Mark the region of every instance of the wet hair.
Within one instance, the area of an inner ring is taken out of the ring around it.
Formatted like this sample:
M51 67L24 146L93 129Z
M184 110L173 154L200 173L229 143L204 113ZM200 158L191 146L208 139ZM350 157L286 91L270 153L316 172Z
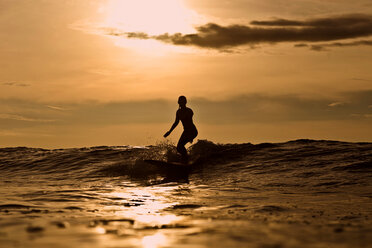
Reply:
M187 101L186 97L182 95L183 96L179 96L178 101L179 104L183 103L184 104L188 103L187 102Z

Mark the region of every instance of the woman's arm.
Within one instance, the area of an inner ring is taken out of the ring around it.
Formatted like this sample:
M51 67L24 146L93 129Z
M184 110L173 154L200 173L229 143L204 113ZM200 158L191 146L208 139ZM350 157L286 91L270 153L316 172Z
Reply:
M172 131L176 128L178 124L180 119L179 120L178 112L177 110L175 122L173 124L170 130L164 134L164 136L165 138L170 135Z

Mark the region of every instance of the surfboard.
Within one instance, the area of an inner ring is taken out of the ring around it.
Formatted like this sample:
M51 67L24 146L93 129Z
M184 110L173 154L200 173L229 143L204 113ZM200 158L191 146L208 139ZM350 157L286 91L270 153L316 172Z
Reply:
M169 162L158 160L144 160L144 162L154 165L159 166L174 168L189 168L190 166L190 165L178 162Z
M200 158L200 156L198 156L191 160L190 160L188 164L183 163L179 162L168 162L160 160L144 160L144 162L154 165L159 166L175 169L191 169L192 166L198 162L199 162Z
M183 177L188 176L191 170L191 166L189 165L177 162L169 162L157 160L144 160L145 163L151 165L149 166L154 166L157 168L157 172L163 173L169 177Z

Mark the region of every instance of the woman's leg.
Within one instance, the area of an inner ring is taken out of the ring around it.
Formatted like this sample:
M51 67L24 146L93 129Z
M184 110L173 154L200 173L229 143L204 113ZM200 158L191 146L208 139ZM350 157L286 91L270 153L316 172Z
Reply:
M188 142L187 135L184 133L183 133L180 138L177 145L177 151L181 154L182 158L183 161L187 163L188 159L187 151L185 147L186 143Z

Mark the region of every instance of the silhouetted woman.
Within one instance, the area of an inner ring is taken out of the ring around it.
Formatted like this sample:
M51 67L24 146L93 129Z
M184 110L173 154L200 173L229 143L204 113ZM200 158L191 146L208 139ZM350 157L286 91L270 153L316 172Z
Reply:
M164 137L166 137L170 135L170 134L175 128L178 124L181 119L181 123L182 122L184 130L178 142L177 147L177 151L181 154L183 162L186 163L188 162L188 158L187 151L185 147L185 146L188 142L192 143L194 139L198 134L198 132L194 124L192 119L193 115L193 111L190 108L186 107L187 100L185 96L180 96L178 99L179 108L176 113L176 118L170 130L164 134Z

